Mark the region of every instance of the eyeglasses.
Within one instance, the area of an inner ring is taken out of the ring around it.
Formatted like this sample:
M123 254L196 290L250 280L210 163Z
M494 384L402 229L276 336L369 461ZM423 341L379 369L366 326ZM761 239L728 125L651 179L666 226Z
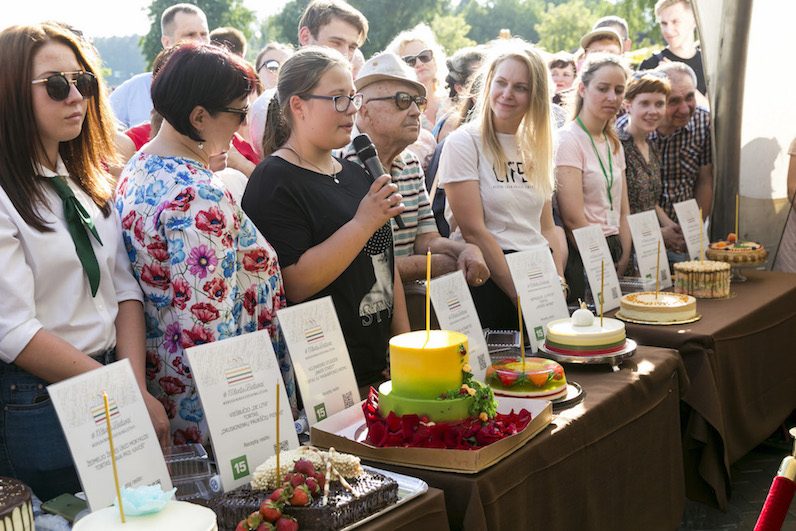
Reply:
M411 55L403 56L402 59L405 62L411 67L414 67L419 59L421 63L429 63L433 58L433 52L429 49L425 49L420 52L416 55Z
M424 112L428 103L428 99L424 96L413 96L405 92L400 91L391 96L388 96L371 98L366 101L379 101L394 100L396 107L400 110L407 110L414 101L420 111Z
M301 99L314 99L331 100L336 111L342 113L347 112L352 103L356 111L361 108L363 101L363 96L360 92L352 96L344 95L328 96L309 94L301 95Z
M83 71L77 71L73 72L62 72L56 73L45 78L33 80L32 85L44 83L49 97L56 101L62 101L68 98L70 91L70 85L75 85L78 91L84 99L88 99L94 96L98 93L98 83L97 79L92 73Z
M279 61L273 59L266 61L262 66L261 64L260 71L264 68L270 72L276 73L280 70L280 65Z
M249 106L246 106L242 108L226 107L222 108L218 111L239 115L240 121L242 124L247 117L249 110Z

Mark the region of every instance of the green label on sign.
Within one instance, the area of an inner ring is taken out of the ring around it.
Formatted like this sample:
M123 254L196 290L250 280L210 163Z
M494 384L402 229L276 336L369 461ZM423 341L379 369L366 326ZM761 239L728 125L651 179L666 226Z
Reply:
M538 326L534 328L534 333L537 341L540 341L544 340L545 336L544 335L544 331L542 326Z
M321 404L316 405L314 409L316 418L316 421L320 421L325 419L326 417L327 419L327 412L324 403L319 403Z
M231 460L231 466L233 473L233 479L237 480L246 476L249 474L249 470L246 455L242 455Z

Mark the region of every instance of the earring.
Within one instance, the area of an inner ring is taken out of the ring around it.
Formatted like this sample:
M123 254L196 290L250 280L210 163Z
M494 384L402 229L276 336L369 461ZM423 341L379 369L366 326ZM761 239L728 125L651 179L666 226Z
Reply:
M203 151L204 149L204 144L203 142L199 142L198 145L198 149Z

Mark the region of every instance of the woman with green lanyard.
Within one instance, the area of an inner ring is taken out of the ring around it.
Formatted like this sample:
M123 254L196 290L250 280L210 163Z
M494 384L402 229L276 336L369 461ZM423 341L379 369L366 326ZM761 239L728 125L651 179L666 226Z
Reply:
M627 268L631 253L631 238L627 218L629 207L625 177L625 157L614 126L615 118L622 103L627 77L627 70L618 56L605 54L594 54L589 57L582 67L574 96L574 119L559 130L555 156L557 188L556 196L560 215L568 236L570 251L565 275L570 286L572 299L583 297L585 286L583 266L572 236L572 230L591 225L600 225L605 236L618 273L621 277Z

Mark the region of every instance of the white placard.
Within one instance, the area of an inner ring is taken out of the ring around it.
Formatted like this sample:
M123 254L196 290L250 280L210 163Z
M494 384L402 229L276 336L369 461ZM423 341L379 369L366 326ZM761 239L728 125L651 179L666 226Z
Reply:
M225 492L247 483L253 470L276 452L276 382L280 383L280 443L283 450L298 448L298 441L289 403L270 338L266 329L190 348L185 351L188 358L207 421L222 483Z
M673 205L685 240L689 256L693 260L700 259L700 230L702 233L702 245L703 251L708 248L709 243L707 231L699 212L699 207L695 199L691 199Z
M617 275L605 237L599 224L572 230L580 254L594 300L596 311L600 311L601 264L604 263L604 284L603 311L607 312L620 306L621 291Z
M506 258L515 288L519 296L526 328L533 352L538 351L539 345L544 342L546 326L551 320L569 318L566 301L552 255L547 245L540 245L530 250L507 254Z
M441 329L451 330L464 334L468 337L469 360L475 379L483 381L487 369L491 362L483 330L464 275L460 269L451 273L431 279L430 298Z
M672 282L666 250L655 209L630 215L627 219L629 224L639 270L642 279L655 281L655 272L659 271L660 288L664 289L672 286ZM660 255L658 258L658 246L660 242Z
M124 359L117 362L51 385L47 388L62 427L91 510L95 511L113 504L116 496L106 424L103 391L108 395L113 440L120 486L134 487L159 483L164 490L172 489L172 484L160 446L129 361Z
M359 402L359 392L352 364L331 297L327 297L278 310L279 323L288 346L308 420L309 426Z

